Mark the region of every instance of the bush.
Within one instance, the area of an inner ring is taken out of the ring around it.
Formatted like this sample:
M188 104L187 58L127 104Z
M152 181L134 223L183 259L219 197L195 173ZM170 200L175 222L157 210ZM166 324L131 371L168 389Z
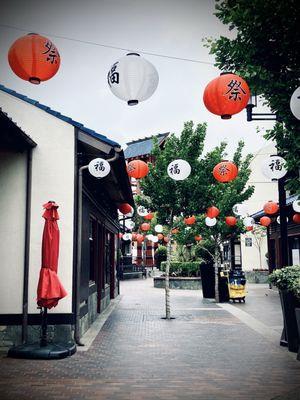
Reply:
M213 254L215 250L215 243L209 240L205 240L195 246L195 255L197 259L201 259L206 264L213 264L214 262L213 258L211 254Z
M193 277L196 277L200 275L200 262L171 262L170 265L170 276ZM166 266L166 261L165 261L161 263L161 270L165 272Z
M280 290L285 290L293 293L296 297L300 298L300 266L292 266L288 267L285 267L281 269L277 269L272 272L269 276L269 282L275 286Z
M154 254L154 257L156 262L156 266L159 268L161 267L161 263L167 259L167 250L166 246L159 246L156 250Z

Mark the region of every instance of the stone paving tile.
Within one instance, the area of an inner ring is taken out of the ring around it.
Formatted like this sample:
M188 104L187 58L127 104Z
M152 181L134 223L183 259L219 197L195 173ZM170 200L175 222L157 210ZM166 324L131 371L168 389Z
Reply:
M183 400L230 400L270 400L278 396L283 396L300 388L300 363L288 355L287 350L271 343L214 303L202 301L200 292L172 290L171 295L172 314L177 318L168 322L160 318L164 315L164 290L152 288L152 279L122 282L122 300L107 320L88 351L78 353L67 359L55 361L17 360L5 358L0 360L0 400L55 400L59 399L82 400L155 400ZM274 314L282 312L276 308L279 304L267 304Z

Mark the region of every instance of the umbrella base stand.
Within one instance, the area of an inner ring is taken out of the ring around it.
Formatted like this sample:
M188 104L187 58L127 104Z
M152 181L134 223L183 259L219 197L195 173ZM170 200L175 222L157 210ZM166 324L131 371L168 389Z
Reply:
M7 356L12 358L31 359L60 359L65 358L72 355L76 352L76 345L72 341L68 343L49 343L45 346L41 346L40 343L26 344L13 347L9 349Z

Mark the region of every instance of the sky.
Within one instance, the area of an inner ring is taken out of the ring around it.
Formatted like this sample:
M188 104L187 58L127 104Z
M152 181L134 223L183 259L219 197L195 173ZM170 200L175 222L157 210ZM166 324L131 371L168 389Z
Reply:
M28 96L82 123L86 126L118 142L125 148L127 142L164 132L172 132L179 134L185 121L192 120L196 123L208 122L205 150L209 150L224 140L228 142L228 152L230 157L240 139L245 141L245 151L254 153L266 143L262 136L264 130L272 127L272 122L246 121L246 110L225 121L208 111L203 104L203 92L208 82L218 76L220 72L213 64L215 59L203 45L203 38L234 35L214 16L215 2L211 0L57 0L48 1L38 0L4 0L1 5L0 24L0 81L5 86ZM82 41L118 47L137 52L149 52L175 57L199 60L205 63L197 63L141 54L155 66L159 75L159 85L152 97L136 106L130 106L113 95L107 84L107 74L114 62L125 55L128 51L109 48L98 45L82 43ZM10 68L7 59L7 53L14 40L30 32L42 34L52 40L60 52L61 65L57 74L50 80L37 85L33 85L17 77ZM261 128L261 133L257 133L257 127Z

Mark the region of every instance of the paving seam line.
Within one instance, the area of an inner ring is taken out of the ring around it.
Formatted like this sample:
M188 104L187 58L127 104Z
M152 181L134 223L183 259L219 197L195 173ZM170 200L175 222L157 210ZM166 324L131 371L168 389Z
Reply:
M85 333L81 338L82 343L84 343L84 346L77 346L77 351L88 351L93 343L94 340L111 314L114 310L121 300L123 296L119 295L116 299L112 300L111 301L109 305L96 319L91 326Z
M230 304L222 303L218 303L218 305L227 311L256 332L263 336L264 338L273 343L275 342L279 344L280 336L277 331L266 325L252 316L246 312L237 308ZM296 358L295 353L285 352L287 354L295 360L297 361ZM281 345L277 345L279 350L283 350L285 349L279 346Z

